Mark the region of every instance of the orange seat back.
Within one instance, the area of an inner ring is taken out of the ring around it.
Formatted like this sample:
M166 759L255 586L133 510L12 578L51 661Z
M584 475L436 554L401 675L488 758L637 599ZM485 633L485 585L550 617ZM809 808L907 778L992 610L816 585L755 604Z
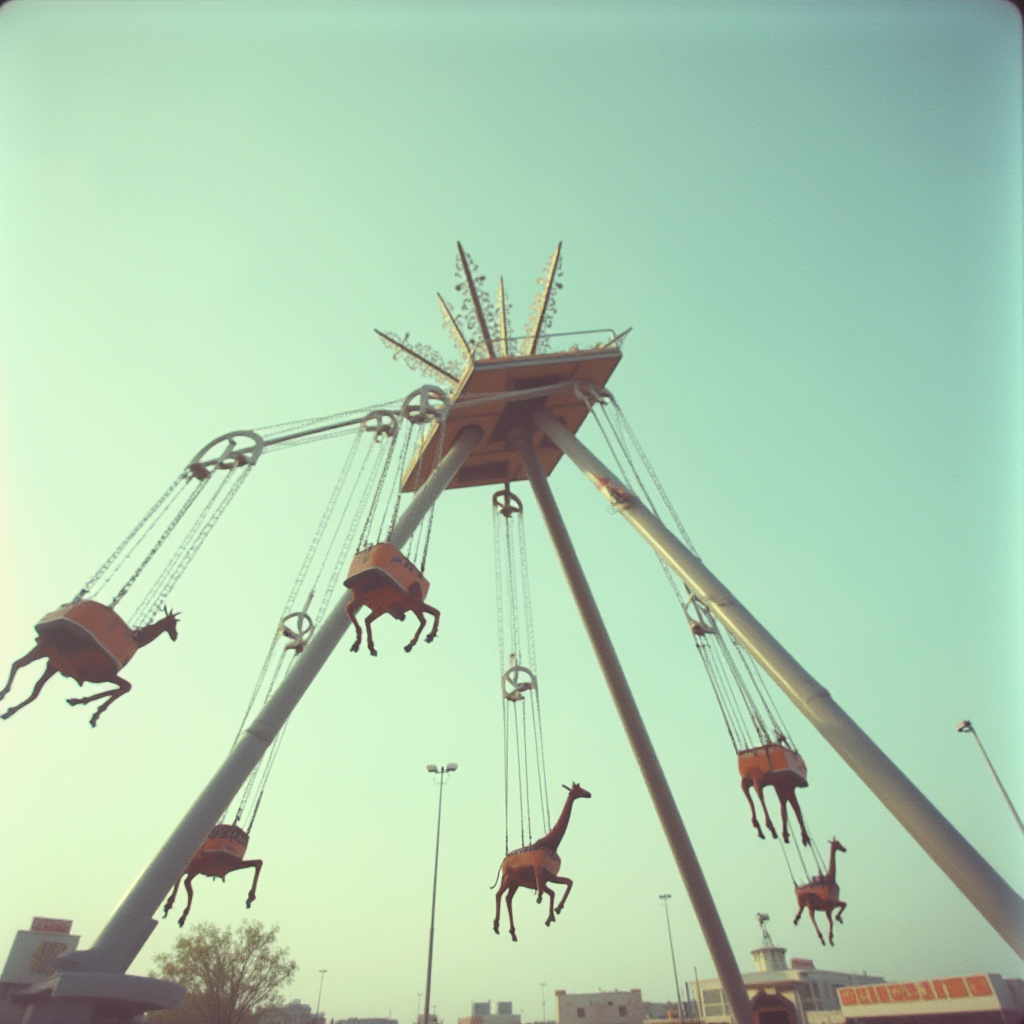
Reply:
M382 588L396 590L403 596L407 596L413 584L419 583L420 598L425 598L429 588L429 583L412 562L407 559L394 545L381 543L357 553L353 559L345 585L361 596Z
M108 658L113 672L119 671L131 658L138 648L130 628L113 609L92 600L82 600L65 605L46 615L34 626L40 639L64 660L73 663L84 657L92 665L98 656Z

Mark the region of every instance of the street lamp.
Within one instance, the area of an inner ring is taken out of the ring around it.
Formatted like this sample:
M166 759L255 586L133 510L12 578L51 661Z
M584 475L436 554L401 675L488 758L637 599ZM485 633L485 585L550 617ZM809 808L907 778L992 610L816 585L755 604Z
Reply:
M987 754L975 729L969 720L963 720L957 727L958 733L970 733L974 735L979 748L999 787L1020 829L1024 834L1024 825Z
M683 1019L683 1013L674 948L668 911L668 901L671 897L671 894L662 894L658 897L663 903L666 919L675 984L677 996L677 1006L680 1023Z
M429 1024L433 945L434 939L436 899L440 832L443 790L449 775L457 769L458 765L450 761L446 766L440 767L434 764L427 764L427 771L438 776L439 796L437 826L435 848L435 858L430 926L428 949L428 958L423 1019L423 1024Z
M319 971L320 975L320 982L316 1010L316 1015L319 1016L321 999L324 981L324 977L327 972L327 969L322 969Z

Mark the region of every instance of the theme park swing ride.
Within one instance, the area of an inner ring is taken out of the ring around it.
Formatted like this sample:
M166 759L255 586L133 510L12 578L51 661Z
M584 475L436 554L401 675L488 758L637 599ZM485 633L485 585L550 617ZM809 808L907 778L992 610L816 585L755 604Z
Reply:
M759 838L765 839L750 792L754 789L761 803L766 825L773 838L778 839L798 903L797 924L805 908L821 943L826 944L814 916L815 911L824 911L829 922L828 944L833 944L833 910L839 923L847 903L840 900L836 876L835 852L847 849L835 838L831 841L828 868L805 824L795 789L807 787L807 769L785 724L761 667L731 633L721 630L706 604L659 559L664 575L679 604L710 683L735 752L743 791L750 807L751 822ZM676 510L614 396L605 389L584 388L582 394L623 481L632 492L642 495L648 506L670 519L689 548L696 556L696 549ZM798 881L785 845L789 843L787 804L791 804L799 824L801 845L810 847L811 866L809 870L800 845L794 846L803 881ZM782 831L780 837L771 819L762 791L770 785L779 797Z
M400 581L411 577L425 595L428 586L424 575L433 515L420 526L410 544L412 557L419 559L419 569L387 541L397 518L400 501L400 474L414 430L404 428L424 425L445 408L445 397L428 387L410 396L399 413L379 410L365 418L356 432L287 598L234 740L239 738L258 707L266 702L284 673L286 663L300 655L330 607L343 570L347 565L349 577L344 582L372 608L377 606L402 620ZM225 881L227 874L246 868L255 868L246 908L254 902L263 861L243 859L286 730L285 726L247 779L230 824L223 815L177 881L164 906L164 918L173 907L180 882L184 881L188 901L177 923L184 926L193 902L192 880L199 874ZM354 596L345 609L353 623L358 598ZM410 652L424 626L421 616L419 629L405 650ZM372 636L367 622L367 641L373 655ZM300 594L307 593L301 610L296 610ZM363 525L356 541L356 527ZM319 606L310 612L315 598Z
M559 819L552 826L538 682L536 650L530 590L523 504L508 483L492 497L498 650L503 724L505 852L495 883L501 882L495 897L494 933L500 934L501 897L505 894L511 939L517 941L511 902L518 888L534 888L538 905L547 894L550 908L544 925L552 924L563 909L573 884L571 879L560 875L559 844L564 836L575 800L592 796L577 783L564 787L569 793ZM510 819L518 808L520 848L509 851ZM566 886L557 907L551 884ZM535 817L546 832L534 842L533 825Z
M630 486L575 437L621 357L621 332L589 349L547 352L560 264L560 246L549 261L525 336L511 337L503 281L495 310L469 257L459 245L457 265L463 301L461 316L441 300L443 319L466 360L463 368L444 363L433 351L385 332L378 332L390 346L442 382L448 393L421 388L422 435L398 485L411 500L377 537L422 573L404 550L411 541L425 547L434 502L447 487L500 486L528 479L700 924L737 1024L753 1024L747 993L708 886L547 479L564 453L587 477L618 516L637 531L682 584L681 601L694 639L728 635L786 695L877 795L1006 941L1024 957L1024 903L820 686L721 583L661 515L639 483ZM79 1021L86 1005L126 1019L142 1010L178 1005L182 991L160 980L123 976L155 926L154 914L241 792L243 813L232 826L245 831L246 788L256 808L286 721L352 622L353 599L384 587L418 605L427 594L423 584L413 593L414 578L389 575L390 561L373 562L377 586L361 583L355 558L346 577L355 586L321 614L294 618L294 604L278 624L277 642L292 654L278 681L268 670L262 705L256 700L226 758L148 866L139 875L89 949L65 954L45 990L25 992L26 1001L47 999L47 1022ZM192 462L182 477L189 488L252 467L263 450L362 427L374 409L345 421L332 417L286 425L261 433L241 431L221 437L222 449ZM75 644L103 648L102 639L67 613L76 602L60 609L61 636L47 643L83 681L90 681L75 659ZM784 765L772 761L770 747L797 754L786 732L761 734L752 721L759 743L736 752L765 751L760 783L771 785L771 771L794 772L797 762L783 753ZM158 526L138 528L111 558L121 566ZM184 568L177 562L151 593L162 602ZM519 672L502 685L506 694L530 695L529 676ZM217 520L199 526L184 549L185 565ZM155 624L155 610L137 611L129 629ZM369 613L378 613L405 614L401 607L378 600ZM160 545L185 517L169 513ZM519 641L513 652L519 664L530 655ZM829 856L832 886L838 842ZM96 597L87 586L76 604ZM92 974L85 988L75 980Z

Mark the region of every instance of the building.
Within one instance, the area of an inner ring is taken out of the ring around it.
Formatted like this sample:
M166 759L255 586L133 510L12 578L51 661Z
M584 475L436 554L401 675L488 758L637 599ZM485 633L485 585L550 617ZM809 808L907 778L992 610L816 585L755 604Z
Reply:
M332 1019L331 1024L400 1024L397 1020L389 1018L351 1018L346 1018Z
M57 957L77 949L80 937L71 934L72 920L37 917L32 921L31 930L18 930L0 977L0 1024L20 1024L26 1009L25 1005L13 1002L12 997L33 985L46 980L55 973Z
M261 1020L261 1024L326 1024L326 1015L322 1013L318 1014L313 1013L311 1006L296 999L285 1005L269 1009Z
M556 990L556 1024L642 1024L646 1016L640 988L635 988L627 992L615 990L595 993L571 994L563 990Z
M459 1024L521 1024L521 1015L513 1013L511 1001L498 1001L496 1008L496 1012L492 1014L490 1000L483 1002L471 1002L471 1016L458 1018Z
M1024 979L1005 979L999 974L974 975L882 984L860 983L839 989L838 996L847 1024L975 1024L1020 1024L1024 1017Z
M763 946L751 951L756 970L742 975L744 984L752 1000L759 998L759 1004L789 1015L792 1024L844 1024L845 1019L838 995L840 988L884 983L884 978L844 972L817 970L810 959L793 958L787 967L785 949L775 946L762 921ZM729 1006L720 982L716 979L700 979L690 988L697 1005L698 1016L704 1020L725 1022L730 1019ZM782 1019L773 1013L772 1018L782 1024Z

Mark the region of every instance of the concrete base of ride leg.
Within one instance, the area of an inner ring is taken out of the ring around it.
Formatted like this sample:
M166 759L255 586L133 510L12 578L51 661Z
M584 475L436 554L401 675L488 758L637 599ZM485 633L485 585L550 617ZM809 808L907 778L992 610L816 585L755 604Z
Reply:
M106 972L75 971L57 974L46 981L31 986L13 995L11 1001L26 1007L21 1024L127 1024L134 1017L152 1010L177 1008L184 1000L187 991L182 985L160 979Z

